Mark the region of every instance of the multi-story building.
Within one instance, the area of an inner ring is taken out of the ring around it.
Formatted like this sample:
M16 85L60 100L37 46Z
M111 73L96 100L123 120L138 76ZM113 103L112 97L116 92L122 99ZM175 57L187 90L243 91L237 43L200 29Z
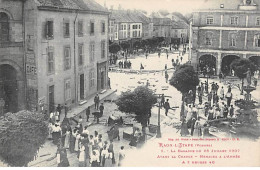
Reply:
M221 71L227 74L230 74L230 65L233 60L237 58L249 58L259 65L260 51L260 0L232 0L231 4L229 0L215 0L213 1L207 1L205 5L202 5L207 8L199 10L193 13L192 26L190 31L191 35L192 50L190 52L190 59L192 64L199 70L204 64L211 63L211 67L215 67L217 75Z
M114 24L114 40L124 41L125 40L129 40L135 38L141 38L142 36L142 29L143 31L142 25L142 21L134 15L133 15L132 11L128 10L111 10L111 14L110 19L115 21Z
M158 37L164 37L166 40L170 41L171 24L171 18L170 18L166 16L161 15L159 12L153 12L152 14L151 12L150 18L152 19L153 25L153 36Z
M172 21L172 25L171 29L170 36L172 39L171 43L172 42L177 41L182 44L187 42L189 30L189 25L184 21Z
M109 20L109 39L112 43L115 39L115 31L116 33L115 28L115 19L112 19L110 15Z
M77 105L81 100L83 100L107 87L107 73L108 37L108 18L109 12L92 0L26 0L8 1L4 0L0 0L0 63L0 83L1 91L0 98L4 98L5 102L5 112L10 111L14 112L23 109L35 110L39 109L39 105L45 105L48 111L52 111L57 104Z
M146 39L154 37L153 36L153 23L151 19L152 18L147 17L146 14L141 11L135 10L136 11L131 11L132 16L136 16L135 17L139 19L137 20L141 20L142 24L142 38Z

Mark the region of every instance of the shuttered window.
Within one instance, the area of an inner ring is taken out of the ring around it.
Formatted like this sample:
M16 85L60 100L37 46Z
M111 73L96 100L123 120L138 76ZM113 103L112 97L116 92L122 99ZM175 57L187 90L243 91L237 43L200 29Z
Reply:
M69 46L65 46L64 49L64 70L67 70L71 68L71 54L70 47Z

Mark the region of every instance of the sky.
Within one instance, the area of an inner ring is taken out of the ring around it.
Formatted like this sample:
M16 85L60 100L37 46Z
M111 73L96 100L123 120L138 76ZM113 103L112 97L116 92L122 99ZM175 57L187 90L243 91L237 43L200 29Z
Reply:
M97 2L103 6L106 1L106 5L110 10L111 4L113 7L113 9L118 9L119 4L121 5L122 9L139 9L147 11L149 13L153 11L157 11L161 9L165 9L169 11L170 12L179 12L185 15L185 14L190 13L194 10L198 9L201 5L204 0L96 0Z

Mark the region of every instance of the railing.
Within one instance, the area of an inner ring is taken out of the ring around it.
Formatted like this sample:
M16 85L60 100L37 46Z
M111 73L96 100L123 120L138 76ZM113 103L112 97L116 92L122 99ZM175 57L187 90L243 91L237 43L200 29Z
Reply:
M13 47L22 47L23 45L23 43L21 42L0 42L0 48Z

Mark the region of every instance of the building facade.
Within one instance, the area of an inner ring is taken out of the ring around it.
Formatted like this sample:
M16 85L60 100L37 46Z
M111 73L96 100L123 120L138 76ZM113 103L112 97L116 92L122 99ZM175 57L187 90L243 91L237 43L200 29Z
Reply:
M110 22L114 21L113 29L110 30L115 32L113 34L111 31L111 38L113 35L113 40L118 41L123 41L138 38L142 38L143 34L143 25L142 21L138 18L137 18L133 12L134 11L126 10L111 10L110 21Z
M109 12L92 0L82 1L83 0L65 2L64 0L52 1L41 1L37 0L17 1L7 1L1 0L0 3L1 16L8 15L8 34L7 47L1 47L0 68L4 70L1 75L2 83L5 88L5 94L11 87L6 79L8 71L11 69L14 76L11 81L16 81L15 88L9 95L3 94L2 96L7 103L13 103L11 98L16 98L17 103L13 104L17 106L15 110L11 110L6 106L6 111L17 111L26 108L30 110L38 110L44 106L48 111L53 111L58 104L76 105L90 96L102 90L107 88L107 79L108 31L108 16ZM1 26L1 32L5 31Z
M190 38L191 47L190 54L190 59L193 66L199 71L207 64L216 69L216 75L221 72L227 75L231 73L230 65L233 60L239 58L247 58L253 61L259 66L260 50L260 0L235 0L231 3L227 0L216 1L218 0L208 2L204 6L208 7L208 9L202 9L193 13L193 17L191 25Z
M189 34L189 26L186 22L182 21L172 21L171 32L170 31L170 36L172 39L172 41L175 41L176 40L180 42L180 44L183 44L187 42L189 36L188 32Z

